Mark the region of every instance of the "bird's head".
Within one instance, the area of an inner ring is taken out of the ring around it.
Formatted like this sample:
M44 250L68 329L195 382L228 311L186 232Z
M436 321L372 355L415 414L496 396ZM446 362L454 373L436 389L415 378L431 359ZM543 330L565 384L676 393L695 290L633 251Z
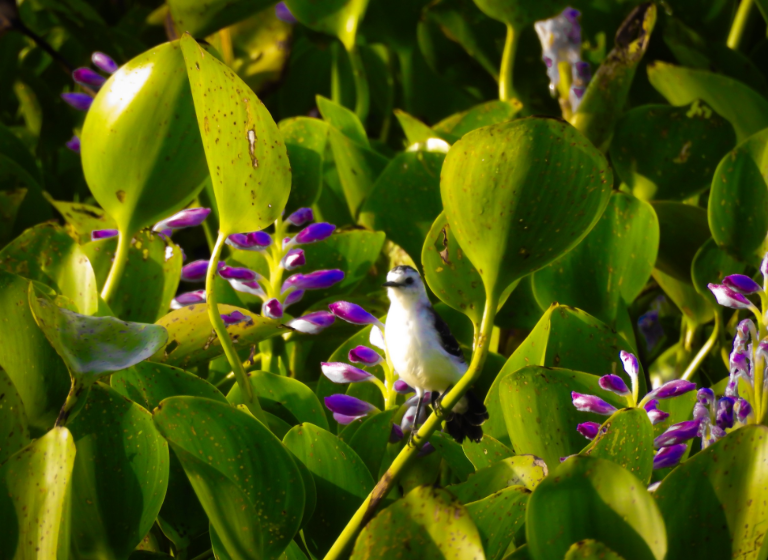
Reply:
M423 300L427 300L426 291L422 280L418 272L413 268L409 266L397 266L387 273L387 280L383 285L387 290L391 302L397 300L403 303L410 302L414 303Z

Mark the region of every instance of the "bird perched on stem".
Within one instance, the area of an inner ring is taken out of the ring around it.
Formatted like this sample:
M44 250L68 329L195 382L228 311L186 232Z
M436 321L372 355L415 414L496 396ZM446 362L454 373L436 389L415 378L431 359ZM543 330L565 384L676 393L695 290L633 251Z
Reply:
M384 284L391 302L386 321L385 338L386 348L395 370L401 379L415 390L418 399L415 423L420 417L425 394L431 391L433 407L440 405L438 395L442 395L459 381L466 371L468 366L459 346L445 321L439 316L430 303L422 280L418 272L410 266L397 266L390 271ZM460 444L466 436L472 441L479 442L483 434L481 426L488 418L488 411L482 402L469 390L446 417L446 430Z

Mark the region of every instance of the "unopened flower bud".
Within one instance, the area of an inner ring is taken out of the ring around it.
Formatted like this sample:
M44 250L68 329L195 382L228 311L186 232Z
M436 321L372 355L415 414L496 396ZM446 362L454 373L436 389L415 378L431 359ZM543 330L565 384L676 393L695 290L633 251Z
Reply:
M579 411L596 413L602 415L610 415L616 412L616 408L597 396L581 394L577 392L571 392L573 404Z
M336 227L335 225L323 222L312 224L302 230L294 237L293 242L301 244L306 244L321 241L327 238L332 234Z
M222 314L221 317L224 322L225 326L230 326L245 322L246 323L252 322L254 320L249 316L244 314L237 310L235 310L228 314Z
M314 216L313 212L311 208L300 208L291 214L287 219L288 222L295 226L301 226L313 220Z
M631 353L622 350L620 353L620 358L622 362L624 371L629 375L632 380L633 386L637 381L639 369L639 364L637 359L635 355Z
M335 317L331 313L324 311L317 311L292 319L286 323L287 326L299 332L306 334L317 334L335 322Z
M181 274L181 280L187 282L197 282L205 280L209 264L209 260L196 260L182 267ZM220 269L224 267L225 263L219 261L218 268Z
M718 426L724 430L733 427L734 416L733 413L734 406L736 399L727 396L719 399L717 405L715 421Z
M662 447L655 456L653 462L653 470L664 468L674 467L678 464L684 455L687 449L687 445L684 443Z
M395 380L394 387L395 391L399 394L406 394L414 392L414 389L409 386L406 382L401 379Z
M333 314L344 321L357 325L380 324L379 320L360 306L351 302L341 301L330 303L328 307Z
M596 422L584 422L577 425L577 431L588 440L593 440L597 435L601 425Z
M285 309L289 306L299 302L303 297L306 291L302 290L294 290L287 295L283 304L283 308Z
M206 291L201 289L195 291L179 294L176 298L172 300L170 305L171 309L179 309L188 306L206 302Z
M225 242L226 244L241 250L252 251L262 250L268 247L272 244L272 239L270 235L262 231L258 231L254 232L232 234L228 236Z
M715 399L715 395L712 389L708 388L701 388L697 393L697 401L707 406L714 404Z
M288 278L284 283L282 289L284 291L291 287L302 290L326 289L343 280L345 275L343 271L335 269L329 270L320 270L305 274L296 274Z
M744 309L748 308L752 305L745 296L724 285L720 285L709 283L708 287L715 297L718 303L719 304L725 307L736 309Z
M340 424L344 425L348 424L357 419L365 416L378 409L369 403L348 395L342 394L335 394L324 398L325 406L332 411L334 419Z
M65 102L75 109L81 111L88 111L93 102L93 98L89 95L84 93L64 93L60 96Z
M65 146L70 150L78 154L82 153L81 152L81 142L78 136L73 136L70 140L65 143Z
M119 67L112 58L105 54L100 52L93 52L91 59L92 63L98 68L103 71L111 74L117 71Z
M119 231L116 229L104 229L102 230L93 230L91 233L91 240L94 241L102 239L110 238L115 237L119 235Z
M91 87L98 90L105 82L106 78L95 72L89 68L81 67L74 70L72 74L74 81L81 85Z
M209 214L211 210L207 208L189 208L181 211L168 218L161 221L154 225L153 231L158 232L163 232L169 229L174 230L197 226L201 224Z
M600 387L606 391L610 391L619 395L624 396L629 395L631 392L621 377L613 374L609 374L604 376L600 377L599 382Z
M728 276L723 279L723 285L741 294L748 295L762 291L762 287L748 276L740 274L734 274Z
M665 399L675 397L696 389L695 383L686 380L678 379L666 383L646 395L645 399Z
M332 383L353 383L371 381L375 376L361 369L342 362L322 362L321 367L322 372Z
M655 438L654 443L654 447L658 449L662 447L674 445L684 442L696 436L698 432L700 420L691 420L678 423L671 426L662 434Z
M283 309L280 301L274 298L271 298L263 304L262 309L262 314L267 318L276 320L282 318L283 314Z
M748 418L752 411L752 408L749 402L743 399L739 398L736 402L734 406L734 412L739 423L744 424L747 422Z
M291 249L286 255L283 260L283 265L286 270L290 271L302 266L306 264L305 252L301 249Z
M254 281L261 277L257 273L246 268L238 267L231 267L225 265L218 270L218 274L223 278L227 280L250 281Z
M266 292L258 281L242 281L234 279L227 280L233 289L239 292L246 293L264 299L266 298Z

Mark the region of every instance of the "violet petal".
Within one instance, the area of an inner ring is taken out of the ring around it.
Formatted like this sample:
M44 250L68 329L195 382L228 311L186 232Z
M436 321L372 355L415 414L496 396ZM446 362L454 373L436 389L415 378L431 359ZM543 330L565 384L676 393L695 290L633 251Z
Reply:
M324 222L308 225L294 237L293 242L301 244L306 244L321 241L327 238L332 234L336 227L335 225Z
M630 391L623 379L615 374L609 374L604 376L600 377L599 382L600 387L605 390L623 396L629 395Z
M750 295L762 291L761 286L748 276L740 274L734 274L728 276L723 279L723 284L728 287L737 292L746 295Z
M679 444L693 438L697 435L700 423L700 420L690 420L678 423L671 426L662 434L655 438L654 443L654 447L658 449L662 447Z
M283 309L280 301L274 298L271 298L263 304L262 309L262 314L266 317L270 319L279 319L283 317Z
M89 68L82 67L72 71L73 80L79 84L97 89L101 87L105 82L106 78Z
M600 424L596 422L584 422L577 425L577 430L581 435L590 440L593 440L597 435L600 428Z
M105 229L101 230L93 230L91 233L91 239L92 241L109 238L115 237L119 235L119 231L116 229Z
M596 413L602 415L610 415L616 412L616 408L597 396L581 394L577 392L571 392L572 396L573 404L579 411Z
M100 52L93 52L91 59L92 63L98 68L103 71L111 74L117 71L119 67L115 61L112 58L105 54Z
M70 140L65 143L65 146L70 150L78 154L82 153L81 152L81 142L78 136L73 136Z
M724 285L720 285L709 283L708 287L715 297L718 303L722 306L735 309L744 309L748 308L752 305L747 298L743 295Z
M321 367L322 372L332 383L353 383L371 381L375 376L363 370L348 364L341 362L322 362Z
M350 302L342 301L332 303L328 306L331 312L337 317L343 320L356 325L379 324L380 322L377 318L358 305Z
M88 111L93 102L93 98L89 95L84 93L64 93L60 96L65 102L75 109L81 111Z
M223 278L227 280L254 281L261 277L258 274L246 268L225 266L219 269L218 274Z
M206 302L206 291L203 289L180 294L171 301L170 309L179 309L186 306L193 305Z
M349 395L343 394L334 394L324 398L324 402L326 407L333 412L352 417L362 417L377 409L367 402Z
M313 221L314 215L312 209L304 207L306 208L301 208L292 213L287 219L288 222L295 226L301 226L309 222Z
M299 332L307 334L317 334L332 324L335 320L334 315L328 312L322 311L317 311L292 319L286 323L287 326Z
M366 346L358 345L358 346L350 350L348 354L349 360L354 363L362 363L368 366L375 366L382 362L383 358L377 352Z
M685 453L688 445L684 443L679 443L681 444L670 445L662 447L655 456L653 460L653 469L667 468L676 466L680 461Z

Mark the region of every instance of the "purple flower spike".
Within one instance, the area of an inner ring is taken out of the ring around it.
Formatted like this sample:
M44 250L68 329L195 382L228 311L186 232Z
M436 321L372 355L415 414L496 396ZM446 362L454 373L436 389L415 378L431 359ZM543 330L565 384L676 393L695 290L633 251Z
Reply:
M81 143L79 137L73 136L70 140L65 143L65 146L72 151L78 154L82 153L81 152Z
M288 253L283 260L283 265L286 270L293 270L302 266L306 264L306 260L304 252L302 249L291 249Z
M280 2L275 5L275 13L277 18L287 23L292 24L298 23L297 21L285 3L286 2Z
M348 357L351 362L356 363L361 363L371 367L377 365L383 361L383 358L375 351L365 346L360 345L349 351Z
M238 324L244 322L252 322L252 317L248 316L237 310L235 310L228 314L222 314L221 317L224 322L225 326L230 326Z
M181 280L187 282L197 282L205 280L208 268L209 262L208 260L196 260L182 267L181 274ZM223 262L219 262L219 268L225 266Z
M223 278L227 280L250 281L256 281L260 276L256 273L246 268L237 267L223 266L218 271L219 275Z
M403 439L404 435L402 428L397 424L393 424L391 430L389 439L389 443L397 443Z
M674 467L679 463L686 451L687 446L684 442L679 444L662 447L655 456L653 462L653 470L664 468Z
M293 319L287 322L286 325L301 333L310 334L317 334L334 323L335 318L331 313L324 311L317 311Z
M432 453L436 450L434 446L428 441L424 443L424 444L417 454L417 457L421 457L426 456Z
M301 244L306 244L321 241L327 238L332 234L336 227L335 225L324 222L312 224L302 230L294 237L293 242Z
M363 417L373 411L378 410L374 406L367 402L345 394L335 394L324 398L325 406L335 414L339 414L354 419Z
M335 269L329 270L320 270L307 274L296 274L288 278L283 285L283 291L290 287L303 290L326 289L343 280L345 275L343 271Z
M87 94L83 93L64 93L60 96L65 102L75 109L81 111L88 111L93 101L93 98Z
M734 274L723 278L723 285L741 294L748 295L762 291L762 287L749 277L741 274Z
M639 370L639 366L638 361L635 355L631 353L622 350L620 353L620 358L622 362L624 370L630 377L634 383L637 378Z
M741 398L739 398L734 406L734 412L739 423L744 424L747 420L752 411L752 408L749 402Z
M375 377L372 374L351 365L341 362L322 362L321 367L322 372L332 383L354 383L370 381Z
M723 430L728 429L733 427L734 416L733 411L736 400L731 397L723 397L717 401L716 418L716 424Z
M613 374L609 374L601 377L599 380L599 384L602 389L615 393L622 396L630 395L630 391L629 389L621 377Z
M92 63L98 68L103 71L111 74L117 71L119 67L112 58L105 54L100 52L93 52L91 59Z
M287 219L288 222L295 226L301 226L309 222L313 221L314 217L313 212L311 208L300 208L291 214Z
M414 392L414 389L410 387L407 383L400 379L395 381L394 386L395 391L399 394L406 394Z
M97 89L101 87L107 79L89 68L82 67L73 71L72 75L75 82L84 86L88 86Z
M750 303L745 296L724 285L720 285L709 283L708 287L715 297L718 303L719 304L725 307L736 309L745 309L750 307Z
M572 396L573 404L579 411L596 413L602 415L611 415L618 409L596 396L590 395L586 395L575 392L572 392Z
M700 420L691 420L678 423L671 426L654 440L654 447L658 449L664 447L681 443L693 438L697 435L700 424Z
M188 306L206 302L206 293L203 289L180 294L176 298L171 301L170 309L179 309Z
M270 319L278 319L282 318L283 314L283 308L280 302L277 299L273 298L264 303L262 307L262 312L264 316Z
M577 425L577 431L588 440L593 440L597 436L600 426L597 422L585 422Z
M715 399L715 395L712 389L708 388L701 388L697 393L697 401L703 405L710 406L714 403Z
M120 234L117 229L104 229L102 230L96 230L92 231L91 236L92 241L114 237Z
M286 309L287 307L296 303L302 299L305 292L302 290L294 290L286 297L283 303L283 308Z
M360 306L351 302L339 301L329 305L329 308L334 315L347 322L357 325L380 324L379 320Z
M227 244L241 250L255 251L262 250L272 244L271 236L265 232L261 231L251 232L245 234L241 233L229 235L225 242Z
M696 389L695 383L685 380L679 379L668 382L649 393L645 398L648 399L665 399L675 397Z

